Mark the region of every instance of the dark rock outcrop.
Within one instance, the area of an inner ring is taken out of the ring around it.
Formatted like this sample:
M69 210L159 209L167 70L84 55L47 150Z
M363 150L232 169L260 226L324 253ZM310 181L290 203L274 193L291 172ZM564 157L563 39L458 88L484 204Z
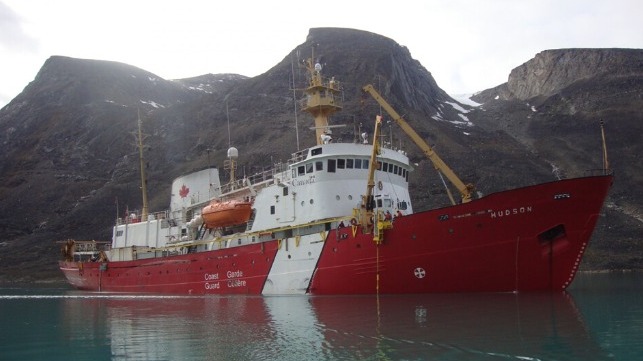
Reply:
M507 84L507 88L516 99L525 100L540 96L549 97L559 92L576 82L597 78L608 79L643 76L643 52L635 49L559 49L542 51L532 59L511 71Z

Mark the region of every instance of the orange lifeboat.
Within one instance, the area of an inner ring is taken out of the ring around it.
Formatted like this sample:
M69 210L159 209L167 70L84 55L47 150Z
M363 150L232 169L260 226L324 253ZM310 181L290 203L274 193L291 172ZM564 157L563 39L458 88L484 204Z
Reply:
M242 224L247 222L252 214L252 203L243 201L232 200L230 201L213 201L207 206L202 209L202 215L206 228L211 228L231 226Z

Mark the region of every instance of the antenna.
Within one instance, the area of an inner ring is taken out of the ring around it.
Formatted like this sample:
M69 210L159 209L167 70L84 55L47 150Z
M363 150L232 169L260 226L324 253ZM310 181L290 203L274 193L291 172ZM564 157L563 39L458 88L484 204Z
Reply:
M293 97L294 109L295 125L296 137L297 149L299 152L300 148L300 145L298 129L297 105L296 92L295 82L294 65L293 60L291 55L291 69L292 81ZM297 50L297 55L299 55L299 50Z
M226 115L227 121L228 139L229 147L231 147L231 139L230 124L229 115L228 104L228 100L227 95L225 99L226 105Z
M226 112L228 132L228 136L229 146L227 151L227 155L228 159L224 161L224 170L228 170L230 173L230 178L229 182L231 189L236 189L234 184L236 180L235 175L235 171L237 166L238 150L231 145L231 137L230 124L228 104L228 96L225 97L226 107Z
M141 221L147 221L148 215L148 210L147 187L146 188L147 181L145 171L145 163L143 153L143 144L142 125L142 121L140 117L140 109L137 109L138 115L138 143L140 164L141 174L141 186L143 202L142 217Z

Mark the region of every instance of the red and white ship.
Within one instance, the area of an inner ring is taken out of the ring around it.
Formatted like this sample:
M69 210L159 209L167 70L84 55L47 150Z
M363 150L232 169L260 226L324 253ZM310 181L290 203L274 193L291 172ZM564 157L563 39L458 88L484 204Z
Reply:
M237 180L234 176L237 150L230 148L226 167L231 171L230 182L221 185L217 168L209 168L173 180L169 210L148 214L145 195L142 214L119 219L114 228L111 242L66 241L63 248L65 259L60 262L60 268L70 283L78 289L91 291L178 294L234 294L277 295L302 294L391 294L445 292L498 292L563 290L572 282L586 248L613 179L606 166L598 175L562 180L495 193L477 198L473 197L473 186L463 184L438 156L369 85L363 89L374 97L459 191L461 198L448 207L414 213L408 188L408 179L412 168L405 153L377 144L381 120L378 116L372 143L365 135L361 143L333 143L328 117L341 108L340 83L322 77L321 66L310 59L307 63L309 78L303 109L315 118L317 145L295 153L288 162L256 175Z

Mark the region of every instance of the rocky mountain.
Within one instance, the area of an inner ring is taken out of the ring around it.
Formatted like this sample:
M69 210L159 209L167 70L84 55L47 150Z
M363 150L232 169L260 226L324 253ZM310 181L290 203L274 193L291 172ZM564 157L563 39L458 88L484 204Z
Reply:
M160 210L168 205L171 179L209 165L222 165L230 143L240 149L239 170L248 175L287 158L297 150L314 144L311 119L299 112L292 92L306 84L301 62L312 56L324 65L324 74L340 80L345 100L343 111L331 120L340 126L333 137L351 141L362 131L371 131L379 106L360 91L362 86L371 82L466 182L473 182L482 194L550 180L560 176L579 176L587 169L601 168L599 119L605 119L612 168L616 170L617 179L584 264L584 269L641 268L642 201L640 149L642 89L642 50L602 49L577 49L545 51L512 72L507 83L479 93L473 99L482 104L476 108L460 104L439 88L430 73L404 47L381 35L350 29L312 28L305 41L264 74L251 78L233 74L213 74L171 81L126 64L52 56L24 91L0 111L0 226L5 236L0 243L0 280L62 278L57 269L58 239L110 239L112 222L118 215L141 206L139 164L133 134L140 116L146 136L146 167L151 208ZM384 132L409 153L417 168L410 180L416 211L448 204L441 181L429 163L399 129L387 123Z

